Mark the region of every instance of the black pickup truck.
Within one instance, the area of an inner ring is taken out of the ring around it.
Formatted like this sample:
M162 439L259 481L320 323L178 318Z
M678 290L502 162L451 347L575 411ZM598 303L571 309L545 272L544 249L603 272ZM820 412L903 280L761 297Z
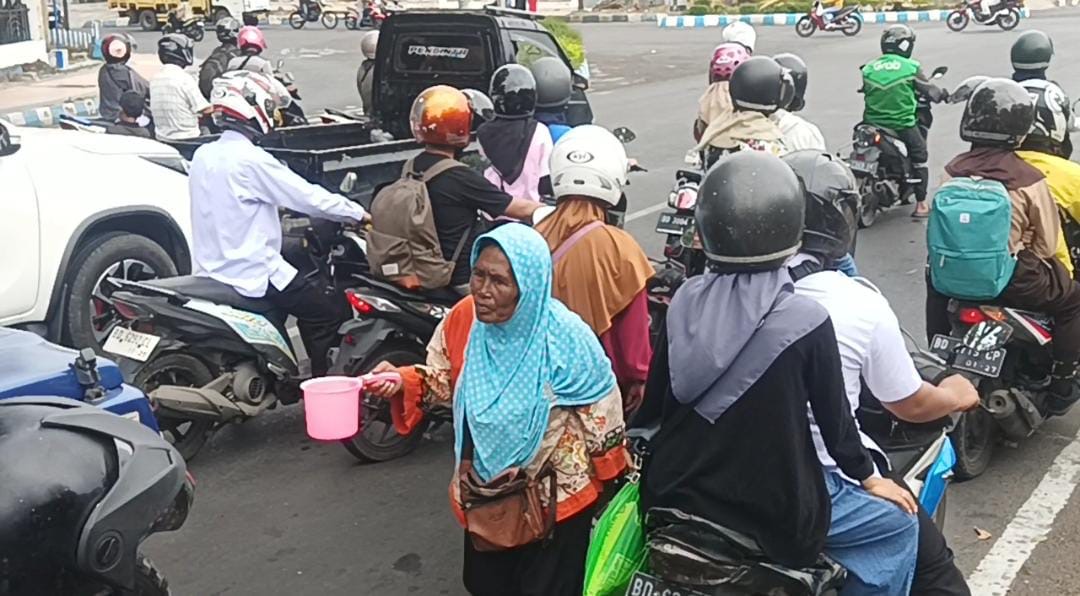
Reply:
M569 60L554 38L538 21L541 17L530 13L489 7L482 11L401 12L393 14L382 26L376 58L372 114L352 122L298 126L278 129L260 141L262 146L308 180L335 191L347 172L356 172L358 179L351 196L367 207L375 188L398 177L404 162L419 151L420 146L412 140L409 125L409 111L414 100L424 89L437 84L487 91L490 78L496 69L508 63L527 63L541 56L556 56L572 68ZM572 126L592 122L592 112L585 94L589 81L575 73L573 98L567 117ZM197 147L216 138L209 136L171 144L190 160ZM386 133L396 140L372 142L373 132L376 137ZM465 162L476 153L475 144L466 151Z

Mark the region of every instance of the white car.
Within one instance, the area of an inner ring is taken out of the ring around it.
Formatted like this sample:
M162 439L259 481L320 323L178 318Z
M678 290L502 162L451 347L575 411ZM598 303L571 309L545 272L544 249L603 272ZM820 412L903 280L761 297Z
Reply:
M109 297L115 288L107 279L114 277L137 280L190 273L190 206L185 162L175 149L155 141L136 137L64 130L17 127L0 119L0 294L0 326L20 326L67 345L99 348L118 319Z

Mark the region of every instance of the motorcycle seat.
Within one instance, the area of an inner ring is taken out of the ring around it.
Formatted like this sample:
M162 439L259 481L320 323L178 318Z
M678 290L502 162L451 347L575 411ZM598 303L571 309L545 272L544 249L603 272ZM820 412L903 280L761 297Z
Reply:
M200 299L219 304L227 305L242 310L266 315L271 314L277 314L279 310L273 303L264 299L253 299L241 295L231 286L207 277L193 276L181 276L169 278L158 279L140 282L144 285L169 291L193 299Z
M451 305L461 300L462 296L450 288L442 288L431 290L409 290L387 281L361 274L356 274L366 287L388 293L402 300L411 301L422 300Z

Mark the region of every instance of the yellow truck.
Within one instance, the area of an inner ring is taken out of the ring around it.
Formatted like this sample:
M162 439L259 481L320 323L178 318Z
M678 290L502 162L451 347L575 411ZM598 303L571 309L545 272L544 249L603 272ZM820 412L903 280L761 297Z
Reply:
M231 16L248 24L254 24L259 20L265 20L270 10L270 0L190 0L191 12L209 22L214 22L224 17ZM118 11L120 16L129 18L131 24L137 24L145 31L157 30L166 22L168 13L179 6L179 0L108 0L108 7Z

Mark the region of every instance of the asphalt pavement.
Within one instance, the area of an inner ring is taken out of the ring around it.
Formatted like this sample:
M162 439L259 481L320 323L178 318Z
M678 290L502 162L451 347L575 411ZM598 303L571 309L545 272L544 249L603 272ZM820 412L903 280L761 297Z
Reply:
M440 428L409 458L378 465L359 465L339 444L317 444L305 438L301 409L294 407L272 412L244 425L223 429L191 466L198 481L195 508L180 532L152 537L144 548L166 573L176 595L357 594L462 594L460 567L462 536L448 509L446 490L452 467L452 434ZM1079 594L1080 498L1073 493L1080 461L1077 439L1080 414L1053 420L1019 445L999 445L990 470L980 478L950 487L946 534L965 574L974 574L976 594L1038 594ZM706 61L720 30L661 30L649 25L582 25L594 81L591 96L599 124L631 127L639 137L628 150L650 172L633 177L627 227L651 255L660 255L662 239L652 228L688 147L697 98L706 83ZM821 127L832 150L844 152L861 109L858 66L877 55L878 27L869 26L855 39L819 34L805 41L786 28L760 28L758 53L798 52L810 68L807 116ZM883 290L906 328L921 337L925 224L909 219L907 206L883 215L872 229L861 231L856 258L860 269ZM356 104L355 75L360 33L343 30L269 28L270 54L281 56L295 76L308 111ZM919 24L915 56L929 70L943 64L951 69L943 82L951 86L975 74L1009 75L1008 48L1017 34L975 29L959 34L949 33L942 24ZM1043 28L1058 40L1053 76L1074 96L1080 95L1080 81L1072 68L1080 58L1073 33L1080 24L1080 13L1052 13L1023 23L1020 28ZM964 148L958 136L959 106L937 107L930 137L931 187L938 183L944 162ZM151 51L156 35L136 33L142 51ZM212 46L210 36L197 49L204 57Z

